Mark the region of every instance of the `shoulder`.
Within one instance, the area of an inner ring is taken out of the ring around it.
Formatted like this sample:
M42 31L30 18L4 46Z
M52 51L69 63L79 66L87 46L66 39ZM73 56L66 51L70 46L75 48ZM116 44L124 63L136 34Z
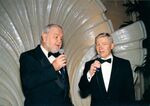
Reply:
M121 61L128 61L128 60L121 57L113 56L114 59Z
M85 68L89 69L91 65L96 59L92 59L94 60L90 60L85 63Z
M25 56L23 55L29 55L33 54L40 49L40 48L39 44L37 47L26 51L21 53L20 55L23 56L21 55Z
M117 56L113 56L113 58L115 63L119 63L119 64L121 65L121 64L124 64L124 65L126 64L126 65L131 65L129 60L120 57L117 57ZM121 64L120 64L121 63Z
M90 60L85 63L87 65L91 64L97 59L92 59L94 60Z
M39 44L37 47L29 50L21 53L20 55L20 59L29 57L33 57L37 55L38 52L39 54L40 48Z

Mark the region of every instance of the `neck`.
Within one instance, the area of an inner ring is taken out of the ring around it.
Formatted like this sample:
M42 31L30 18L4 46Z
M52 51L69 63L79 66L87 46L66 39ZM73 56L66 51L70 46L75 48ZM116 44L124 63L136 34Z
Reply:
M100 56L102 59L107 59L112 57L112 54L107 55L109 56L102 57Z

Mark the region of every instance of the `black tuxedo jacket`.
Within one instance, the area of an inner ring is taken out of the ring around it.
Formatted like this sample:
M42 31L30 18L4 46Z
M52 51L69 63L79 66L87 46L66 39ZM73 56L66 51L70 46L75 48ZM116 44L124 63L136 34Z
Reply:
M90 82L87 79L87 72L89 71L91 64L96 60L92 60L86 63L85 66L82 77L81 78L79 82L80 94L82 98L87 97L90 93L91 97L91 106L107 105L112 104L126 104L133 102L135 98L134 90L133 77L131 68L130 64L128 60L126 60L113 56L113 59L112 70L109 84L108 91L105 90L105 87L101 70L96 72L94 76L92 78Z
M65 80L66 82L65 89L60 85L62 84L59 77L52 64L51 65L47 58L42 51L40 47L40 45L38 45L35 49L22 53L20 57L20 73L22 85L22 89L25 97L25 106L55 106L59 105L64 106L69 106L71 105L71 101L69 95L69 84L67 71L65 71Z

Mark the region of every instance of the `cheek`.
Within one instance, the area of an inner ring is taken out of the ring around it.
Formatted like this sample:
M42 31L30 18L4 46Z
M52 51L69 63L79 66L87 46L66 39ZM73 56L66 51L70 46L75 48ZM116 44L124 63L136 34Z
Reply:
M96 47L97 52L99 49L99 47Z
M109 53L111 52L112 48L110 47L108 47L106 51Z
M54 39L53 39L49 37L47 40L47 42L49 45L53 45L54 43Z

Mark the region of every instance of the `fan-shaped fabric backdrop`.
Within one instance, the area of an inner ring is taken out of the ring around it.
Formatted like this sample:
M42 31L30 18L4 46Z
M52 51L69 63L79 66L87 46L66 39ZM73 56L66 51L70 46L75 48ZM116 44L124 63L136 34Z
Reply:
M116 44L114 51L115 55L125 58L129 59L132 65L133 70L138 66L142 65L144 62L144 58L146 55L146 50L142 46L142 42L146 37L145 28L142 22L140 21L114 32L111 21L105 17L105 13L106 9L100 0L0 0L0 106L23 106L24 97L22 93L20 84L19 67L19 59L20 53L28 50L33 48L40 43L40 39L42 28L49 23L56 23L62 25L64 29L64 44L65 54L67 55L68 65L67 65L69 73L71 89L71 95L73 103L77 106L88 106L90 103L90 97L86 99L81 99L78 93L78 82L82 74L84 63L89 60L95 55L94 44L94 39L97 34L101 32L105 32L112 33L114 39ZM143 81L140 75L133 72L136 85L139 85L136 87L137 97L139 99L142 90L140 81Z

